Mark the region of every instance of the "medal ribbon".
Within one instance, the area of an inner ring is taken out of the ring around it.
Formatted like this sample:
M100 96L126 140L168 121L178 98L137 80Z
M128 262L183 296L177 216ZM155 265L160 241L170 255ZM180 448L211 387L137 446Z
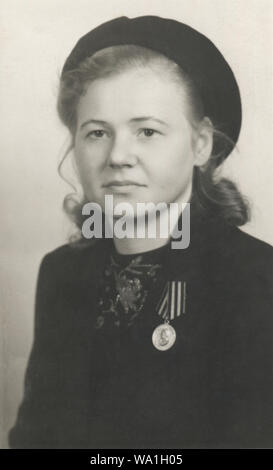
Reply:
M166 284L161 297L157 306L157 311L159 316L160 316L165 320L172 320L178 317L182 314L186 313L186 281L168 281Z

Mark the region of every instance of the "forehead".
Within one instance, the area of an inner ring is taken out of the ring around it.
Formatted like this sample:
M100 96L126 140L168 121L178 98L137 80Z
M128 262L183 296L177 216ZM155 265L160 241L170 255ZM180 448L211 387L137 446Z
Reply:
M155 115L160 119L167 119L171 121L178 118L186 117L187 105L188 107L186 90L182 82L179 84L173 80L166 74L161 74L149 68L131 69L115 75L98 79L87 85L85 94L80 98L77 111L79 121L94 117L104 119L130 119L137 115Z

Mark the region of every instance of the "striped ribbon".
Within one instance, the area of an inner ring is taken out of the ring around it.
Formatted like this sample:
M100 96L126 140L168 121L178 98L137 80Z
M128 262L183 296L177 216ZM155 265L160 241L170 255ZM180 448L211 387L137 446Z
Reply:
M168 281L166 284L161 297L157 306L157 311L159 315L165 320L172 320L178 317L182 314L186 313L186 281Z

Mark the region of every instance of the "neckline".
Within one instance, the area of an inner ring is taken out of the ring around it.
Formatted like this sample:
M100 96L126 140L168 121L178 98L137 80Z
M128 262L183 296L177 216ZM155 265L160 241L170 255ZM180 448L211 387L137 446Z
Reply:
M199 263L202 256L210 253L210 251L222 246L223 240L227 240L228 235L232 227L221 218L210 211L203 211L195 204L191 204L191 212L190 245L185 249L172 249L172 238L163 246L155 249L133 254L122 254L118 252L115 247L113 238L107 238L103 239L104 243L101 244L102 251L97 250L98 260L107 259L108 256L112 256L116 263L122 267L128 266L132 260L138 257L142 257L142 263L149 264L159 263L163 265L166 264L171 271L171 275L175 278L177 275L178 266L187 266L192 270L189 265L194 265L195 260ZM101 265L101 262L97 262Z
M166 256L170 249L170 241L166 244L160 247L155 249L137 253L131 254L122 254L117 251L114 244L114 241L112 240L111 254L116 263L124 267L128 265L135 259L139 257L146 263L152 264L156 262Z

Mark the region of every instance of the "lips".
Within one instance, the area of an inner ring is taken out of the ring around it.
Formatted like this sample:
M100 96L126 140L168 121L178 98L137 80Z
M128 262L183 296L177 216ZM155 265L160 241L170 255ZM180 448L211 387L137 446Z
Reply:
M125 186L145 186L143 185L133 181L128 180L120 181L113 180L103 185L103 187L109 187L116 186L120 187Z

